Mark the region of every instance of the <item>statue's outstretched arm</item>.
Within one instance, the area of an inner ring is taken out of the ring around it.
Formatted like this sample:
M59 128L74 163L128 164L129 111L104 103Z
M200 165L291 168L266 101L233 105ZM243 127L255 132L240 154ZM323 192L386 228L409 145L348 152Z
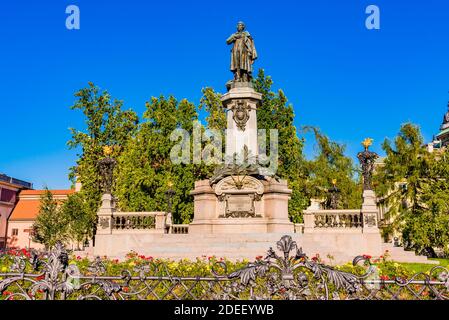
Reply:
M232 34L226 41L227 44L230 44L234 42L235 40L235 34Z

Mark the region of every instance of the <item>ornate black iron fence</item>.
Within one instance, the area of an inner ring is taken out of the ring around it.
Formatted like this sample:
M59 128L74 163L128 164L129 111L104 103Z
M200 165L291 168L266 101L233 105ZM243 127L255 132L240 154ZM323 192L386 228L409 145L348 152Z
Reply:
M283 236L277 243L278 253L270 247L264 259L257 260L236 271L228 273L224 262L217 262L212 269L210 276L177 276L170 274L166 265L149 262L132 269L121 270L121 276L108 276L106 268L101 259L97 258L89 267L87 273L81 274L75 264L69 264L69 256L64 246L58 244L50 253L41 255L33 251L29 256L16 256L8 271L0 274L0 299L23 299L27 300L42 299L52 300L63 299L158 299L178 299L182 300L221 299L225 300L242 299L267 300L272 299L401 299L449 299L449 270L438 265L432 268L429 273L419 273L408 279L384 280L378 277L375 271L371 267L363 276L341 271L308 258L297 245L290 236ZM361 263L370 265L368 257L358 256L353 261L354 266Z

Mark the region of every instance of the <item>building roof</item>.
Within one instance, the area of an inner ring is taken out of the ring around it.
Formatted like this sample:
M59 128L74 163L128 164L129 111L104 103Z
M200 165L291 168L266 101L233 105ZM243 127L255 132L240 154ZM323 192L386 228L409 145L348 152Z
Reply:
M32 183L31 183L18 179L8 176L2 173L0 173L0 184L4 184L20 189L26 188L27 189L31 189L32 187Z
M11 221L24 221L35 220L35 219L39 212L40 206L40 197L44 194L45 190L22 190L19 195L19 200L17 204L13 210L9 219ZM67 196L76 192L72 188L67 190L50 190L56 200L63 200L67 199Z
M21 197L29 195L38 195L40 196L44 194L46 190L22 190L19 195L19 197ZM75 192L74 189L67 189L65 190L49 190L52 194L53 196L62 195L67 195L71 194Z

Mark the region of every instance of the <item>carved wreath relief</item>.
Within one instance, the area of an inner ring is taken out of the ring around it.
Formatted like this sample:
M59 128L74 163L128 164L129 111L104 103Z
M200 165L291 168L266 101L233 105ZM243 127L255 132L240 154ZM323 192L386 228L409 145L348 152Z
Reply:
M371 214L372 215L366 215L365 218L365 225L369 227L375 227L376 225L376 219L375 215Z
M110 227L110 218L106 217L103 217L99 219L99 225L100 225L102 229L106 229Z
M238 129L242 131L245 131L247 121L249 120L251 108L247 101L243 100L238 100L232 107L231 109L233 113L233 118L236 124Z

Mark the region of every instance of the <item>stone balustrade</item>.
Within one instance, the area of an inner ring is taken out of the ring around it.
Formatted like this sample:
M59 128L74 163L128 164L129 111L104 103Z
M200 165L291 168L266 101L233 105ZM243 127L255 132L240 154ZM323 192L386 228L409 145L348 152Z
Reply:
M304 232L310 231L314 229L320 229L320 230L329 228L330 229L359 229L363 228L363 217L360 209L353 210L306 210L304 213Z
M304 223L295 223L294 226L294 232L297 233L304 233Z
M173 224L170 226L169 233L174 234L188 234L189 229L189 225L187 224Z
M114 233L124 233L122 232L130 233L142 231L151 232L157 232L164 233L165 219L165 212L114 212L111 218L111 232Z
M126 213L124 214L118 214L113 216L112 223L112 230L138 229L155 229L155 220L156 214L143 215L137 214Z

